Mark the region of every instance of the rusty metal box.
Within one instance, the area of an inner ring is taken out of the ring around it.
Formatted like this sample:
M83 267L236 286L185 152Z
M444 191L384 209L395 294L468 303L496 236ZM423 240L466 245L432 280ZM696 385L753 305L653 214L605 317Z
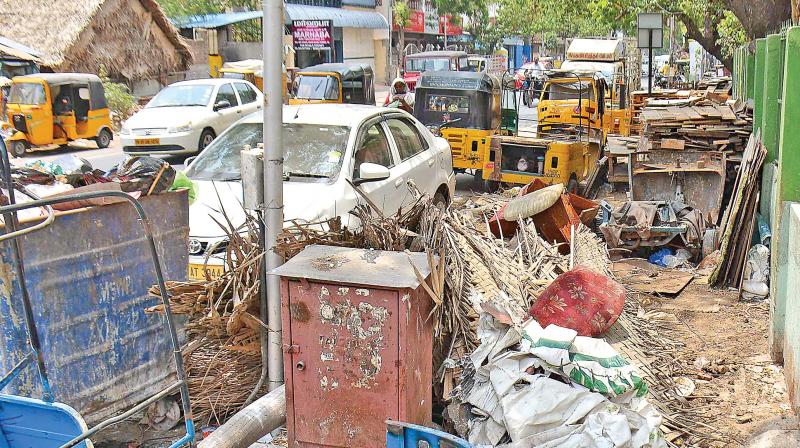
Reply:
M389 419L421 424L430 423L432 392L432 324L427 318L432 308L431 300L418 278L428 278L430 269L427 257L422 254L368 250L315 245L309 247L274 272L282 277L282 312L288 436L290 447L347 447L372 448L385 447L385 421Z

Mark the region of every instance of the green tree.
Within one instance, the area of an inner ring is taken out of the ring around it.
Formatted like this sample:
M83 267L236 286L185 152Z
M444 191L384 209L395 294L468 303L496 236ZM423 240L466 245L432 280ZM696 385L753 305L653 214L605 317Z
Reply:
M394 24L398 26L399 30L398 32L399 36L399 47L397 53L398 60L397 61L398 66L402 64L403 59L402 58L405 51L405 41L404 28L410 24L411 10L408 4L405 0L399 0L394 3L392 10Z

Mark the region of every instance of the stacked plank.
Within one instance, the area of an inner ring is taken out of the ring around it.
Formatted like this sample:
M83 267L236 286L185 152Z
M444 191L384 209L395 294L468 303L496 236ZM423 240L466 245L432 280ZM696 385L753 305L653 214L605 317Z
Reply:
M756 222L756 212L759 202L762 168L767 152L761 141L760 131L751 137L742 156L742 160L733 190L734 195L723 216L721 225L722 235L720 242L720 263L710 277L709 283L714 286L741 287L744 268L747 257L747 253L751 246Z
M702 79L697 86L697 90L702 91L706 97L720 103L725 103L730 97L732 86L732 79L729 77L713 77L715 78Z
M643 127L639 150L644 151L661 149L680 150L701 150L743 152L748 137L752 130L752 121L740 116L727 104L718 104L708 99L693 99L679 105L667 105L659 107L648 107L641 112Z
M632 93L631 98L631 107L632 111L631 126L631 134L639 134L642 128L640 117L641 112L646 108L652 107L657 102L675 100L687 100L691 97L691 92L684 90L658 90L649 95L647 91L637 91Z

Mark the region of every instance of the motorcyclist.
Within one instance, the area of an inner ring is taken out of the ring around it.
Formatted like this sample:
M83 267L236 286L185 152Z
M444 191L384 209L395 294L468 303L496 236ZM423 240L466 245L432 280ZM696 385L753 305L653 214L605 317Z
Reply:
M403 79L398 77L391 84L390 90L384 103L384 107L396 107L411 113L413 112L414 96L410 91L406 83Z

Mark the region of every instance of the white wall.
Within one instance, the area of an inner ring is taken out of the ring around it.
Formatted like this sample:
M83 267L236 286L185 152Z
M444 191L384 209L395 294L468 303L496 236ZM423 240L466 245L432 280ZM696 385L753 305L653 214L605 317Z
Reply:
M343 28L343 42L344 62L357 63L367 63L371 65L374 71L376 65L375 60L375 47L373 34L373 30L369 29L351 28Z

